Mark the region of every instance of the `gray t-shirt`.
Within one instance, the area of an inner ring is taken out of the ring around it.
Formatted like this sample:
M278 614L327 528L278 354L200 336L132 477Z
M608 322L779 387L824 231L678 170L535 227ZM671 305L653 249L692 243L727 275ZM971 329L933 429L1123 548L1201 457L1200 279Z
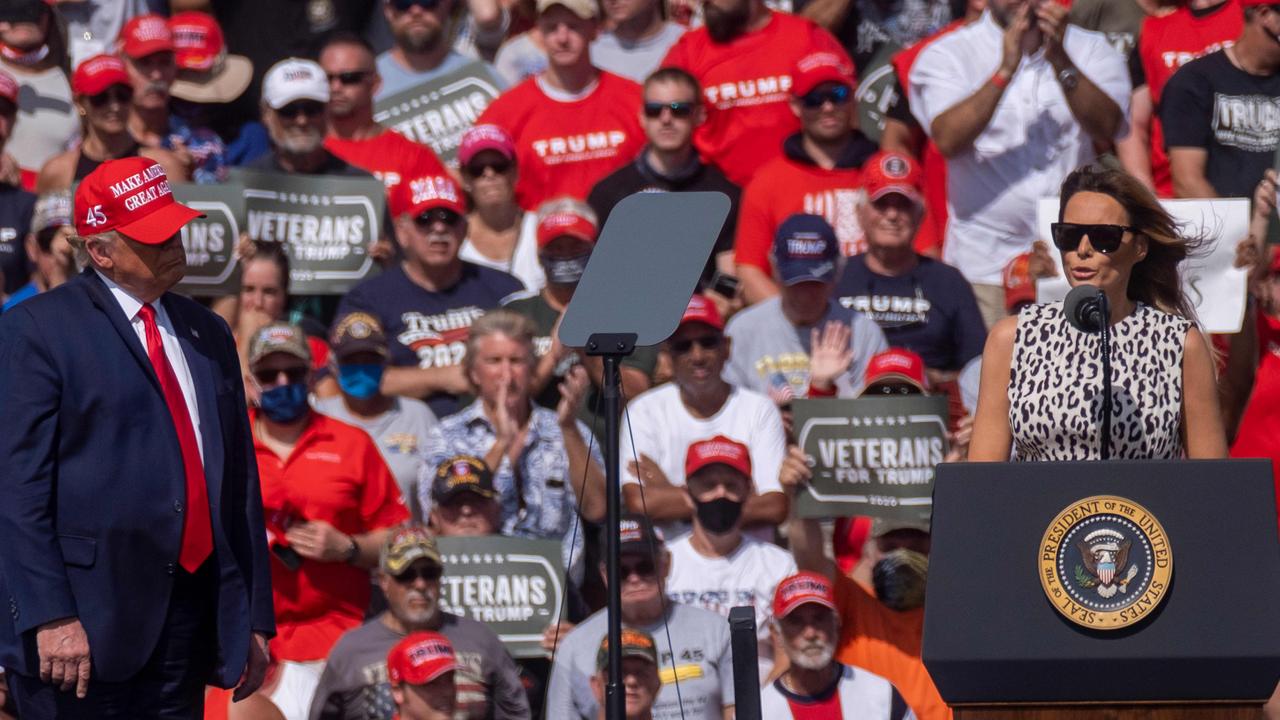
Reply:
M379 617L342 635L331 652L311 704L308 720L391 720L396 709L391 696L386 667L386 657L391 648L404 637L388 628ZM515 664L496 635L484 625L471 619L444 613L440 631L454 647L458 669L455 676L458 702L455 720L527 720L530 716L528 698L520 682Z
M683 706L685 720L719 720L723 717L722 706L734 705L734 695L729 627L725 618L704 609L674 603L669 606L667 628L660 622L638 628L653 635L660 657L660 673L663 683L653 710L653 720L682 720L678 696ZM545 716L550 720L597 720L599 709L590 686L590 677L596 673L596 659L599 647L607 631L607 612L601 609L577 626L560 641L549 683ZM678 651L673 658L667 632Z
M374 100L379 100L412 88L420 84L459 70L471 63L479 61L451 50L436 68L422 72L417 72L403 66L391 56L390 51L383 53L376 58L376 65L382 84ZM497 71L486 63L484 63L494 77L498 77Z
M783 314L780 296L776 296L739 312L727 325L726 333L732 340L731 357L722 374L727 382L768 395L776 401L808 397L811 327L795 327ZM827 312L816 325L820 332L831 319L852 326L850 346L854 354L850 370L836 379L838 397L856 397L864 387L866 370L872 356L888 349L887 339L875 322L861 313L843 307L833 300L829 302Z
M530 34L526 32L513 37L503 44L496 54L494 63L499 76L512 86L541 73L548 68L548 60L545 52L534 43Z
M590 52L592 63L597 67L637 82L643 82L648 75L656 70L669 49L685 33L685 27L673 22L666 22L658 33L652 36L635 41L625 41L610 32L602 32L591 45Z
M429 431L439 420L424 402L411 398L395 397L392 408L377 418L370 419L357 416L350 412L341 395L315 400L314 407L316 411L365 430L374 441L400 487L402 496L410 505L414 519L422 519L416 492L422 458L419 453Z

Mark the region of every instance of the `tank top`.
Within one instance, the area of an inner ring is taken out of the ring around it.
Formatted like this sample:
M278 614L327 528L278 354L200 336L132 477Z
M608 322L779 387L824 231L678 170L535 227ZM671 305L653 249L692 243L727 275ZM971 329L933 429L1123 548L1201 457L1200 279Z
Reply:
M1099 459L1103 387L1099 334L1079 332L1067 322L1061 302L1027 306L1018 316L1008 394L1015 461L1062 461ZM1111 454L1112 459L1175 459L1184 456L1181 428L1183 395L1182 362L1190 321L1139 303L1133 313L1112 327L1112 399Z
M84 154L82 147L78 152L76 168L74 178L77 182L83 179L107 160L97 160L90 158ZM141 146L135 142L121 157L130 157L137 156L141 150Z

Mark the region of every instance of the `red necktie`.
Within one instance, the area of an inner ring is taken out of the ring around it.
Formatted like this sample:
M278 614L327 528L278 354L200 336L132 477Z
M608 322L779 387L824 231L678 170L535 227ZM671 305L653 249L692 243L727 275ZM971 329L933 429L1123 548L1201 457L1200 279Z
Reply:
M189 572L194 572L212 552L212 532L206 483L198 444L185 400L175 373L165 353L160 333L155 320L155 310L145 303L138 312L143 321L148 355L155 370L174 424L180 445L186 482L186 510L179 564Z

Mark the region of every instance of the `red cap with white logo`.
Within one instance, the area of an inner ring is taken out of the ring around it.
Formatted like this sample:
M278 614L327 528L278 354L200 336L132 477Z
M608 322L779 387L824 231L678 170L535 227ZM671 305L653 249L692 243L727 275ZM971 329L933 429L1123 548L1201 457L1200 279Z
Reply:
M797 97L804 96L823 83L835 83L852 88L856 85L855 69L848 59L835 52L822 51L809 54L799 60L792 73L792 94Z
M690 323L699 323L707 325L717 330L724 330L724 322L715 304L705 296L700 294L693 294L679 324L681 326Z
M578 213L569 211L558 211L550 214L540 219L537 228L537 244L540 249L558 237L567 236L579 239L593 244L597 238L597 229L594 223L588 218Z
M130 157L105 162L86 177L77 188L74 204L74 215L77 233L82 236L96 235L115 230L138 242L153 245L162 244L178 233L183 226L203 214L175 201L164 169L154 160L141 157Z
M891 348L872 357L868 363L865 379L865 384L869 386L879 382L898 381L905 382L914 386L924 392L927 388L924 362L919 354L904 348Z
M685 469L686 478L711 464L724 464L740 472L750 479L752 472L750 454L746 445L721 435L709 439L693 443L687 450Z
M777 585L773 602L773 615L775 619L781 619L802 605L809 603L814 603L825 607L833 611L837 610L833 586L829 578L821 574L809 571L802 571L783 580Z
M407 202L402 202L401 207L407 206L409 216L415 218L423 213L436 208L445 208L461 215L466 213L462 190L452 178L446 175L429 175L412 179L407 182L402 182L398 189Z
M450 641L443 635L433 632L417 632L409 635L395 645L390 651L387 657L387 666L390 683L395 687L402 684L417 685L424 685L441 676L456 669L455 653Z
M123 27L120 34L120 50L127 56L134 59L139 59L158 52L175 50L173 36L167 20L162 16L149 13L133 17Z
M114 85L132 86L126 69L122 61L116 55L100 54L86 59L78 65L73 73L70 84L73 95L92 96L98 95Z
M875 154L863 164L863 184L868 197L873 202L889 194L896 193L906 196L918 205L923 203L922 187L923 183L922 173L918 165L909 157L900 153L889 151L884 151Z

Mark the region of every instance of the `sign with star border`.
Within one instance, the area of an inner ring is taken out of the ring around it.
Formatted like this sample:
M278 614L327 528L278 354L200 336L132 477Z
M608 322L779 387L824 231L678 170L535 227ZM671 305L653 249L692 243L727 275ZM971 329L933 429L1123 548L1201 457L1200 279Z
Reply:
M341 294L378 270L368 251L383 231L386 210L385 185L373 178L289 174L241 169L233 173L233 179L242 185L245 209L245 229L252 240L283 243L290 262L290 295Z
M430 146L443 163L454 164L462 135L471 128L490 103L506 88L487 63L473 61L455 70L376 101L374 107L374 121L414 142Z
M243 187L236 184L191 184L181 183L172 185L174 199L204 214L181 228L181 237L186 255L186 273L175 290L193 296L218 297L236 293L240 286L240 269L236 252L245 215Z
M469 617L484 624L497 634L513 658L540 658L548 656L541 646L543 631L560 617L566 596L561 542L493 535L477 537L439 537L436 542L442 558L444 573L440 581L440 605L446 612Z
M792 402L798 443L810 460L814 477L796 493L795 508L800 517L832 518L862 515L913 523L927 523L931 517L935 467L946 456L949 409L946 397L918 395L848 399L803 399Z

